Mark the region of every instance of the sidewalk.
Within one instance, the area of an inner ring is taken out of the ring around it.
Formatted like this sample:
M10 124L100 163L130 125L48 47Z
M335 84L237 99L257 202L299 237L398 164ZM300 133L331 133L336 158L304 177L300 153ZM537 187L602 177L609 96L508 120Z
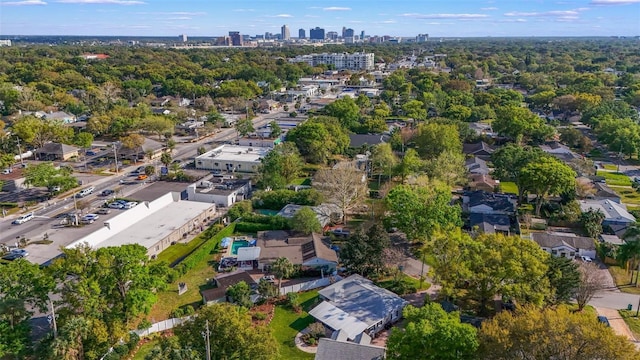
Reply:
M624 320L620 315L617 310L606 308L597 307L596 310L599 315L607 317L611 327L614 331L617 334L625 337L636 344L637 347L639 345L637 339L633 335L633 334Z

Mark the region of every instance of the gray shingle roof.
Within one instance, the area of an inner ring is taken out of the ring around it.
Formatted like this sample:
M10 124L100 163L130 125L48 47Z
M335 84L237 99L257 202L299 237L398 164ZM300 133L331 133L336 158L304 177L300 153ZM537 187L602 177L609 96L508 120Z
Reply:
M587 237L576 236L575 234L569 233L565 234L561 233L552 233L548 232L540 233L536 232L531 234L533 240L542 247L548 248L552 248L565 245L575 249L591 250L595 250L594 240Z
M338 341L325 338L321 338L318 345L317 351L314 360L380 360L384 358L386 348L369 345L362 345L351 342Z

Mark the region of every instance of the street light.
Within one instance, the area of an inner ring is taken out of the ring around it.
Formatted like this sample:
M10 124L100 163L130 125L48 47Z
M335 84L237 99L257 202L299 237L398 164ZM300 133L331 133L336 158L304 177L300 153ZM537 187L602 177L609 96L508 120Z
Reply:
M117 176L118 172L118 164L117 153L117 149L116 142L113 142L112 145L114 153L115 168L116 174Z

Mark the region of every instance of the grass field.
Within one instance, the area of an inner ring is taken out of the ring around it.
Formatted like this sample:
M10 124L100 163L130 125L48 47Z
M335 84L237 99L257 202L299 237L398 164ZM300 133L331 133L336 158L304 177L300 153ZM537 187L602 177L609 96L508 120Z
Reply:
M620 196L623 203L627 205L632 205L640 206L640 194L635 189L631 188L615 186L610 186L612 190L613 190Z
M609 271L613 278L616 285L617 285L621 292L629 293L634 294L640 294L640 287L630 284L631 275L623 268L616 266L609 266Z
M155 339L141 346L133 357L132 360L144 360L147 354L149 354L154 347L159 344L159 339Z
M619 173L603 171L599 170L601 171L597 171L597 175L605 178L607 185L614 186L631 186L631 179L627 176L623 174Z
M307 313L315 305L318 295L317 290L299 294L300 303L303 309L299 314L295 312L287 306L281 305L276 306L274 318L269 325L274 335L279 346L280 359L287 360L305 360L314 358L314 354L309 354L301 351L295 346L294 339L296 334L315 321L313 317Z
M619 310L619 313L625 322L629 327L633 335L636 339L640 339L640 318L636 317L637 311L630 310Z
M501 190L503 193L518 194L518 188L516 184L512 182L501 182L500 185Z
M207 240L202 234L201 234L196 237L187 243L178 243L169 247L160 253L157 258L158 260L165 261L172 266L175 262L191 253L191 252Z
M156 322L170 318L170 315L173 310L179 307L191 305L196 309L202 304L201 290L205 290L213 287L207 280L213 278L216 273L212 265L212 263L217 255L211 255L207 260L202 262L195 267L169 286L167 290L158 293L158 300L151 310L151 312L147 318L152 322ZM185 282L188 288L187 292L182 295L178 295L178 283Z
M603 166L605 170L609 170L616 171L617 169L617 165L611 164L603 164Z

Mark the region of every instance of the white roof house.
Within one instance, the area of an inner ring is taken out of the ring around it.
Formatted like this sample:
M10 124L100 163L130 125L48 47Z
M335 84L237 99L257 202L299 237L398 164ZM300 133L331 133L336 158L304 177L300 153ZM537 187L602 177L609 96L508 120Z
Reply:
M582 212L587 212L591 210L601 211L605 216L603 221L603 225L627 225L636 221L635 217L627 211L625 204L619 204L609 199L605 199L603 200L580 200L579 202Z
M325 300L308 313L334 331L346 333L348 339L353 340L365 331L370 337L383 329L386 325L401 319L403 309L408 302L392 292L374 285L372 281L356 274L335 283L319 291L321 298Z

